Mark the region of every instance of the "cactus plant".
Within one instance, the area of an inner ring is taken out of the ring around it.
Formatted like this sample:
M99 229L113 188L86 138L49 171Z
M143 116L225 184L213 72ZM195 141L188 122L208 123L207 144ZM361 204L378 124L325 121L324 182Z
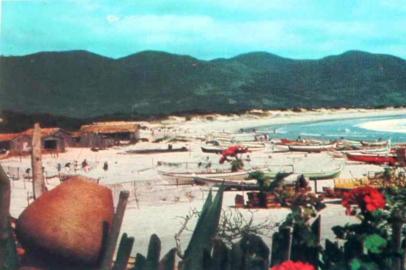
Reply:
M224 188L224 186L221 186L212 202L211 200L212 196L210 192L203 207L203 209L197 223L191 239L188 246L186 250L183 264L182 269L187 270L191 269L196 270L204 270L203 265L203 255L205 250L210 252L213 244L213 239L216 234L221 212Z
M113 270L123 270L127 269L127 266L131 252L134 242L134 238L130 237L128 237L126 233L124 233L121 238L118 251L117 253L116 260L113 267Z
M176 248L174 248L170 250L169 251L162 259L159 264L159 270L172 270L176 269Z
M143 270L154 270L158 269L161 249L161 242L159 238L156 234L152 234L150 238L148 250L145 267L144 266Z
M135 260L135 264L133 268L131 269L134 270L143 270L145 266L146 262L146 257L145 257L139 253L137 253Z

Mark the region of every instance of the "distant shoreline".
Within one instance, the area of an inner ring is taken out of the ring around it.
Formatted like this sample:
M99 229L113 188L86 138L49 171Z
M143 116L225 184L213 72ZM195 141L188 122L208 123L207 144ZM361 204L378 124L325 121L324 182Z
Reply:
M388 107L386 108L373 109L357 108L337 108L331 109L327 108L313 109L297 108L285 110L269 110L255 109L233 113L181 113L164 116L136 117L112 116L104 116L88 119L78 119L48 114L26 114L11 112L3 113L2 117L4 120L0 121L0 132L16 132L24 130L30 127L36 122L40 122L42 127L53 127L57 126L69 130L77 130L81 125L99 121L112 121L116 120L125 121L136 121L146 125L150 124L167 125L183 125L186 127L191 127L197 124L206 126L210 129L221 130L221 127L226 127L231 126L235 132L242 128L253 128L276 124L281 124L305 122L318 120L322 121L326 120L355 118L364 116L397 115L406 114L406 108L402 107L400 108Z
M406 114L406 108L388 108L384 109L325 109L313 111L303 111L299 112L289 111L269 111L253 110L240 115L205 114L205 115L194 116L187 120L185 117L171 116L165 120L153 122L159 124L174 128L186 129L200 135L209 132L222 131L237 132L241 129L254 128L258 128L269 125L287 124L308 122L332 120L337 119L347 119L363 117L384 116L390 116Z

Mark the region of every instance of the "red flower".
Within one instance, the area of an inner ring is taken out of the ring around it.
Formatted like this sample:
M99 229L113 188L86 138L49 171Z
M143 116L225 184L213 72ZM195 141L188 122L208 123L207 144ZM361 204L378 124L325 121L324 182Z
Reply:
M248 152L248 149L244 147L237 145L236 145L228 147L226 150L225 149L222 153L223 156L235 156L240 153L244 153Z
M316 270L316 269L313 265L303 262L297 261L299 262L290 261L286 261L282 263L271 268L271 270Z
M369 212L373 212L379 209L384 209L386 202L384 195L377 189L369 186L364 186L366 187L361 187L354 189L350 192L345 193L342 201L342 205L347 209L346 212L348 214L355 214L355 209L351 207L356 204L363 212L367 211Z
M220 162L221 164L225 162L225 161L229 161L228 158L229 157L236 157L237 155L238 154L243 153L247 153L248 151L249 150L245 147L239 146L240 145L235 145L227 148L227 149L222 152L222 156L220 160Z

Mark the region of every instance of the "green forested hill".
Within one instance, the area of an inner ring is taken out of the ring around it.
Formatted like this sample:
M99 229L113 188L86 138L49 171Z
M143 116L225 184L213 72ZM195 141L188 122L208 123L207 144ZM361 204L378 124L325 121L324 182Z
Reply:
M218 59L206 61L187 56L151 51L142 52L118 59L112 59L84 51L68 51L66 52L44 52L18 57L0 57L0 109L26 113L47 113L78 118L85 118L117 114L129 116L146 116L185 112L235 112L255 108L273 109L299 107L366 107L406 105L406 61L398 57L355 51L316 60L293 60L262 52L247 53L228 59Z

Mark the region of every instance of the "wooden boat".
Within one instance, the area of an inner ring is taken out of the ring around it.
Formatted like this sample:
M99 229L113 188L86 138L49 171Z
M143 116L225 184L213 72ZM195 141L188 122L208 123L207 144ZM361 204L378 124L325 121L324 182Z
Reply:
M265 148L265 144L262 142L242 142L244 143L239 143L240 146L248 148L251 151L260 150Z
M364 177L362 178L357 179L353 178L338 178L334 180L334 190L340 190L345 191L353 189L361 186L365 186L367 185L371 186L371 184L367 177Z
M168 172L158 171L160 175L161 175L166 179L172 184L179 185L190 185L195 183L195 178L215 178L224 180L228 180L232 179L233 180L240 181L245 180L248 176L250 172L248 171L226 172L199 172L195 173L185 172Z
M207 153L213 153L220 154L225 150L227 149L225 147L217 146L201 146L201 148L202 152Z
M295 140L287 139L288 138L284 138L277 140L273 139L270 141L276 144L285 145L305 145L312 144L316 145L329 144L325 142L327 141L315 140L317 139L305 139L299 138Z
M201 148L202 152L207 153L213 153L220 154L230 146L232 146L232 144L228 144L226 145L207 145L201 146ZM265 145L264 143L244 143L238 145L244 148L247 148L249 152L258 151L264 150L266 146Z
M189 148L185 147L179 147L177 148L170 147L166 148L161 148L145 149L129 150L124 153L131 154L153 154L164 153L183 152L187 152Z
M197 177L196 177L194 179L195 184L201 185L214 186L225 185L223 186L227 189L235 189L250 190L254 190L258 189L257 180L237 180L231 179L227 180L220 178Z
M340 151L343 153L376 153L385 154L389 152L390 150L387 145L383 147L364 147L358 148L355 150L346 150Z
M387 146L389 144L389 140L379 140L377 141L361 141L361 144L364 146L374 147L381 146Z
M311 180L316 180L331 179L335 178L339 176L344 167L344 164L340 164L339 166L330 170L322 171L297 171L293 169L289 172L290 171L269 171L265 173L265 177L275 178L278 173L287 173L298 174L302 174L307 178Z
M333 144L312 144L294 145L288 145L289 150L291 151L310 152L318 152L330 150L335 149L336 145L336 143L331 143Z
M383 165L387 165L385 164L392 166L396 165L398 162L397 156L393 154L388 154L368 153L347 153L346 155L348 160L357 161L374 164Z
M296 140L285 139L287 138L283 138L279 140L280 141L273 140L275 144L286 145L298 144L300 142Z
M361 144L361 142L360 141L352 140L345 139L341 139L337 142L340 144L351 145L356 146L360 146Z

